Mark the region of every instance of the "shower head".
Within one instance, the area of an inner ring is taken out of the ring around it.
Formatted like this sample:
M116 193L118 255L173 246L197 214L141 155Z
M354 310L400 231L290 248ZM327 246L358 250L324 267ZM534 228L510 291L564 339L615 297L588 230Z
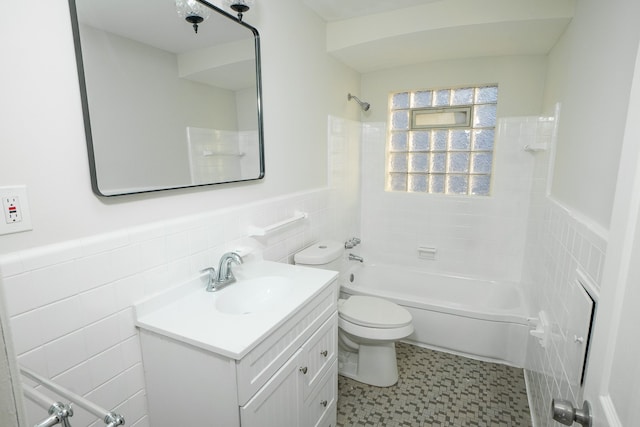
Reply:
M355 96L349 93L348 96L348 100L355 99L355 100L360 106L363 111L368 111L370 107L370 105L368 102L364 102Z

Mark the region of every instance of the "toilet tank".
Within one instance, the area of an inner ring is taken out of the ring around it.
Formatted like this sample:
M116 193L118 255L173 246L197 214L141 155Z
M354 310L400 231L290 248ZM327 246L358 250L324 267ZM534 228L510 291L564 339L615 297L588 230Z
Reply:
M343 260L344 246L342 243L334 241L326 240L314 244L299 252L294 255L294 261L296 265L299 265L336 271L340 272L342 267Z

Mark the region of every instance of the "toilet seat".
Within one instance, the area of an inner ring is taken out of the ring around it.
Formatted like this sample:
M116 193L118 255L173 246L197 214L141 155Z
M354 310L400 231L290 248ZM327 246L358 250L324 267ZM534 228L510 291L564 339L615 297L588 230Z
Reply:
M347 299L339 301L339 316L345 320L352 323L363 327L388 329L405 327L412 324L412 316L405 308L384 299L368 296L354 295Z

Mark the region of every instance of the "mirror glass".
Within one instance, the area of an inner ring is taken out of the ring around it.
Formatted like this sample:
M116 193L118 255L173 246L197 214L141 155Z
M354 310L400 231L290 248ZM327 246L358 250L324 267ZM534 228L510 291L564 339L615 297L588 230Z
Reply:
M200 1L205 19L195 27L178 14L175 0L70 0L93 190L101 196L109 196L259 179L264 176L263 134L262 130L259 37L257 30L214 6Z

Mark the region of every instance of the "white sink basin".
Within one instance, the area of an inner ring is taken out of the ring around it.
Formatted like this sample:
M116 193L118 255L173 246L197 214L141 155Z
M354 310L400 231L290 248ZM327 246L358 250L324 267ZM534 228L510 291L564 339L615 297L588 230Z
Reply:
M191 278L180 284L137 304L135 308L136 324L139 328L239 361L267 336L327 286L337 286L335 280L337 273L327 270L296 266L268 261L255 261L233 267L237 281L215 292L207 292L203 274Z
M229 285L218 291L218 297L215 304L216 310L228 314L235 314L240 315L258 313L270 310L277 310L285 301L287 296L293 289L294 283L291 279L281 276L267 276L263 277L238 281Z

